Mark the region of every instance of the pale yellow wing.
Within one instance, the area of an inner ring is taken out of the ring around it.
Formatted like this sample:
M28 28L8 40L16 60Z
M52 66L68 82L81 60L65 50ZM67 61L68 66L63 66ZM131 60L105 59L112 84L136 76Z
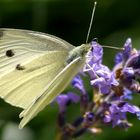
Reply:
M41 33L29 31L13 29L0 29L0 97L4 99L7 102L15 106L23 108L27 108L37 97L41 95L45 87L47 87L53 79L55 79L56 75L64 68L64 64L69 51L74 47L63 40L53 36Z
M55 78L50 84L48 87L46 87L40 97L39 97L27 108L22 112L21 111L20 117L24 117L23 118L20 124L19 128L22 128L34 117L46 106L59 94L63 91L76 74L78 73L85 63L85 60L81 58L77 58L64 68Z

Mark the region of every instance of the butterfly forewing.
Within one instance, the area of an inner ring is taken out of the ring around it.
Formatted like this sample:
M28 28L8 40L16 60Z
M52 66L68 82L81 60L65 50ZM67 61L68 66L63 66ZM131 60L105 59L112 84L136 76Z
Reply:
M53 36L36 32L20 30L10 29L0 29L0 97L4 98L7 102L15 106L21 107L25 109L27 107L41 94L43 89L48 85L65 66L66 57L68 56L69 51L73 49L74 47L61 39L57 38Z

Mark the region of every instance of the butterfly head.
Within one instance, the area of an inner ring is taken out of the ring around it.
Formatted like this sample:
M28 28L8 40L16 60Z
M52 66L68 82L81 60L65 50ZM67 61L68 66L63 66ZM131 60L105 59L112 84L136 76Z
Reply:
M80 60L85 59L85 57L88 52L91 48L91 45L89 44L83 44L80 46L76 47L72 50L70 51L66 62L68 63L68 64L74 60L79 57L82 59Z

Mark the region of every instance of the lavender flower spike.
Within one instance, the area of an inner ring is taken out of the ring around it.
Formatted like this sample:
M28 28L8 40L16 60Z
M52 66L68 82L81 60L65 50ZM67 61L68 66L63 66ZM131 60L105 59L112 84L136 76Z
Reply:
M129 128L132 124L128 122L127 114L130 113L137 116L138 119L140 119L140 108L135 105L131 104L130 102L133 98L134 93L140 93L140 52L135 49L132 49L132 42L129 37L125 42L123 51L117 54L115 58L115 65L112 71L108 66L107 66L102 63L103 55L103 50L102 46L95 41L95 40L91 42L91 50L88 52L85 66L83 70L84 73L90 75L90 80L91 88L90 86L92 96L89 96L87 91L84 86L82 79L81 80L82 75L78 75L74 78L72 82L72 86L80 91L79 97L76 93L69 92L66 94L62 94L57 97L55 101L57 102L59 106L58 125L60 129L62 136L61 140L68 139L72 139L78 137L89 130L94 130L94 126L95 127L101 126L100 122L104 122L104 124L111 124L113 128L117 126L118 127L125 129ZM78 116L71 122L73 123L66 122L66 112L67 106L71 103L76 103L80 102L79 112L80 112Z

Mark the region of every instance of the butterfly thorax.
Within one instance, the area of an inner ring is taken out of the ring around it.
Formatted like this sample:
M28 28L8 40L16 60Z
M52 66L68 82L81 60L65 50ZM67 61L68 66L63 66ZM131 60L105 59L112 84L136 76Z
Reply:
M87 53L90 49L90 47L91 49L90 44L83 44L80 46L78 46L74 48L74 49L70 51L66 62L68 63L68 64L74 60L79 57L82 59L85 59L85 57Z

